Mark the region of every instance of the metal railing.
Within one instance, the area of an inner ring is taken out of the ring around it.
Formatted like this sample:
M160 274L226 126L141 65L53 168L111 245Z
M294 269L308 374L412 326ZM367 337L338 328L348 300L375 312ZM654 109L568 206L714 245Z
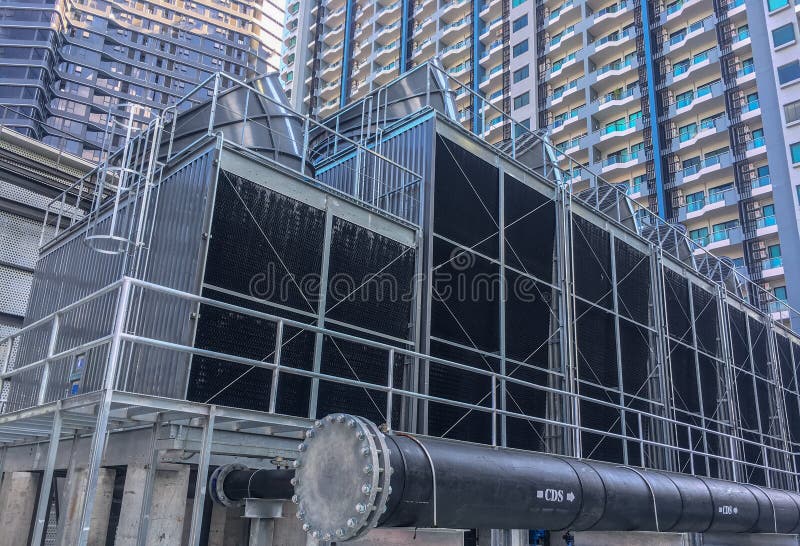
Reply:
M403 424L393 421L397 403L439 404L478 414L491 415L491 445L500 445L500 418L512 418L569 431L577 431L630 442L641 454L640 467L660 468L644 454L656 448L677 457L686 456L686 463L679 471L689 474L707 474L696 466L695 456L727 466L734 481L748 482L746 472L737 472L736 468L745 467L785 476L785 483L795 484L795 470L774 466L769 461L798 455L790 449L757 441L738 433L725 421L706 416L693 424L691 412L671 417L631 407L620 407L616 401L601 399L514 377L513 372L503 373L421 353L405 347L365 338L216 300L128 277L124 278L24 328L15 334L0 341L0 355L3 365L0 371L0 392L7 392L6 385L24 374L36 374L39 387L28 396L15 399L11 406L6 398L0 399L0 413L10 413L70 396L57 396L71 358L101 347L106 351L91 356L86 368L93 368L97 378L92 387L78 394L114 391L140 395L126 373L133 364L133 347L145 347L188 357L201 357L270 371L268 413L275 413L280 385L287 375L315 380L312 385L326 382L384 394L386 400L377 407L388 430L402 430ZM144 334L135 316L135 300L155 294L189 306L204 305L261 321L266 329L275 329L275 348L262 359L210 350ZM307 332L369 350L376 360L380 354L386 367L385 380L361 380L320 372L283 360L281 348L297 336L285 337L286 329L296 332ZM618 431L600 430L562 418L530 415L507 409L500 402L508 385L526 388L546 396L589 402L625 412L629 421L638 423L638 427L627 427ZM489 379L490 394L486 400L473 403L441 395L433 395L395 383L397 366L414 375L421 366L432 365ZM92 302L110 295L114 301L107 330L97 333L93 339L68 346L63 346L61 320L67 313L84 309ZM47 355L40 359L18 362L13 348L21 337L34 333L43 326L49 331L50 344ZM661 426L671 427L675 438L689 440L669 443L651 437L647 434ZM742 446L757 448L762 455L756 460L746 460L738 455ZM770 311L781 312L777 305L770 305ZM301 417L315 418L310 407L309 414ZM657 408L661 402L649 401Z
M131 184L119 190L110 174L123 167L125 173L137 178L157 166L151 159L158 156L163 165L204 140L224 133L226 145L242 148L264 159L281 163L287 169L279 148L295 150L298 166L287 167L309 181L321 184L310 166L321 160L326 153L313 148L312 133L319 139L319 133L326 134L342 148L348 148L361 159L351 170L352 188L369 188L367 201L355 190L346 196L405 222L416 220L422 179L421 174L382 154L372 146L349 138L315 119L292 110L287 104L258 90L252 85L219 72L208 78L146 125L121 149L108 155L108 159L48 203L40 243L43 247L102 207L108 207L108 202L112 197L118 206L141 189L141 185ZM176 136L183 122L194 123L203 115L208 116L206 128L188 143L176 144ZM257 150L246 141L249 131L266 135L276 144L272 153ZM243 105L228 106L220 97L237 89L245 93ZM248 104L266 103L274 111L262 116L248 116ZM231 119L240 119L240 130L233 134L216 127L218 118L225 122ZM396 201L400 186L401 203L395 212L380 207L380 201L390 195ZM284 118L300 129L296 134L273 121ZM388 175L395 179L391 186L384 181ZM140 232L143 226L126 226ZM155 148L149 156L142 151ZM210 105L209 111L202 110L204 105Z

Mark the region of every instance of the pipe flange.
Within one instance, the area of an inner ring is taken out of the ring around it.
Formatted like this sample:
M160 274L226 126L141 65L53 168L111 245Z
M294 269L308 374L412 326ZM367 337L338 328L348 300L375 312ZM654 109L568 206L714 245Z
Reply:
M245 499L234 500L227 497L224 492L224 483L226 478L231 472L238 471L246 471L250 469L246 466L239 463L234 463L221 466L215 469L209 480L209 493L213 501L223 506L230 508L243 506L245 503Z
M316 422L314 426L306 432L306 439L299 447L300 454L295 464L295 494L292 500L298 505L297 517L303 521L303 529L316 540L340 542L357 538L376 526L386 507L391 490L389 486L392 470L389 464L389 449L384 435L373 423L359 417L342 414L334 414Z

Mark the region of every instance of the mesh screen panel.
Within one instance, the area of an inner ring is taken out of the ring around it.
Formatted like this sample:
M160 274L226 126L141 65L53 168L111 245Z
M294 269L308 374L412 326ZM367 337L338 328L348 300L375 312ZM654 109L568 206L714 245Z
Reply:
M473 248L478 252L494 258L499 258L499 195L498 182L499 172L497 168L445 139L437 137L436 154L434 198L434 228L437 234L460 244Z
M651 289L650 264L649 256L638 251L618 238L615 242L616 275L618 287L618 306L620 315L626 317L642 324L648 324L650 317Z
M552 282L554 263L553 256L555 239L552 235L555 231L555 202L507 174L504 177L505 247L506 264L547 282Z
M575 268L573 272L576 294L580 297L607 308L612 306L611 248L609 234L599 227L576 215L572 223L573 230L572 239Z
M323 254L325 212L270 190L252 182L223 172L219 177L205 279L206 283L316 314L319 295L319 283L307 281L319 279Z
M717 300L716 296L695 285L692 285L692 299L694 310L695 327L698 349L715 356L719 356L718 340L718 313Z
M676 339L691 344L692 332L691 315L689 297L689 287L687 279L672 270L668 269L664 271L664 278L666 289L667 319L669 335Z
M411 248L357 225L337 217L333 219L327 300L327 318L372 330L403 339L408 338L412 299L415 262L415 251Z

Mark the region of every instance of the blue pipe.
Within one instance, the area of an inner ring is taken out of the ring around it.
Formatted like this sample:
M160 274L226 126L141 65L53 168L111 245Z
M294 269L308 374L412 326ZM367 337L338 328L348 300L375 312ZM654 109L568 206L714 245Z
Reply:
M345 18L345 33L343 54L341 75L340 102L341 109L346 105L349 94L350 84L350 58L352 54L353 21L354 17L353 9L354 7L354 0L347 0Z
M658 123L658 115L654 58L652 54L649 9L649 0L642 0L641 4L642 14L643 37L645 53L645 60L648 83L649 113L651 122L651 139L653 143L653 157L655 173L658 214L662 219L666 218L664 179L661 145Z

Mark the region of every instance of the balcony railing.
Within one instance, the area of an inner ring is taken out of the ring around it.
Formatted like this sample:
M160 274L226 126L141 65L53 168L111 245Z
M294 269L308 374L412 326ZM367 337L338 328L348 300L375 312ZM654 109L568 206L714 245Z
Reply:
M761 270L773 269L778 268L783 266L783 261L782 256L777 256L762 260L761 265Z
M755 179L751 183L751 188L755 189L767 186L771 184L771 180L769 175L764 175Z
M631 153L617 154L608 157L601 163L602 167L605 167L621 163L625 163L631 161L639 159L640 152L629 152Z
M746 146L747 151L751 151L765 146L765 140L763 136L757 137L751 140L747 141Z
M757 219L756 224L757 229L759 229L774 226L776 225L776 220L774 215L769 215L761 218Z
M617 3L597 11L595 14L595 18L601 17L607 14L616 13L626 8L627 4L626 0L621 2Z
M702 198L695 199L695 200L687 203L686 208L687 212L695 212L703 209L706 205L706 199L704 195Z
M603 96L598 98L594 101L601 105L610 102L615 101L622 100L626 98L634 96L638 90L638 88L633 88L617 93L609 93Z

